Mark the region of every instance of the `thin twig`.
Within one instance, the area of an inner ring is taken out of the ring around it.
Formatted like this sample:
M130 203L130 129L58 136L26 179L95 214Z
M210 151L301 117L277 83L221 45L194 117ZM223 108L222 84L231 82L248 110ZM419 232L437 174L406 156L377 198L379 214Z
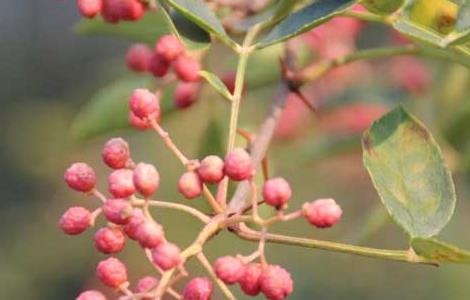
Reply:
M189 170L192 168L190 161L175 144L169 135L170 134L160 126L156 120L151 120L150 123L152 127L158 134L163 140L168 149L172 152L185 167ZM203 193L206 198L208 202L216 213L221 213L224 211L223 209L216 200L206 185L203 185Z
M198 210L189 206L182 204L170 202L153 200L148 200L148 205L157 207L166 208L182 211L190 214L194 216L200 220L204 223L208 224L211 220L211 218L207 216ZM137 206L141 206L145 205L145 200L134 198L136 199L132 200L132 204Z
M278 121L284 108L289 90L288 82L283 78L281 78L276 94L264 120L253 142L250 147L250 153L255 166L259 165L265 156ZM250 186L249 182L241 182L237 188L236 191L229 204L229 211L234 212L238 212L245 207L246 201L250 192ZM286 45L285 56L285 63L289 68L293 68L295 57L294 52L291 48L291 44L287 41Z
M196 255L198 259L209 274L211 277L217 284L226 298L232 300L236 299L232 293L226 285L216 276L215 272L210 263L206 257L202 252L201 252Z

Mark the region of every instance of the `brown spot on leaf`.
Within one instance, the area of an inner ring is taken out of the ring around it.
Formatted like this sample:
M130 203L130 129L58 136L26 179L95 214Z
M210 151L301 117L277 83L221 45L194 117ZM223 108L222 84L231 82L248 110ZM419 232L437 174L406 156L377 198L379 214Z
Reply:
M373 146L372 144L372 140L369 132L366 132L363 137L363 147L371 156L372 152L372 148Z
M424 127L419 124L414 123L411 129L412 130L416 132L419 136L426 140L428 140L430 137L429 133Z

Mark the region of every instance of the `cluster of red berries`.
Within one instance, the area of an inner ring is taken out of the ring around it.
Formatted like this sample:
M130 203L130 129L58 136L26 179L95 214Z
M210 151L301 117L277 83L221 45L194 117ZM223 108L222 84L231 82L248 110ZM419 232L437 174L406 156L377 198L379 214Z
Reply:
M146 198L151 196L159 189L160 179L158 171L153 165L144 163L134 164L131 158L128 144L122 138L113 138L105 144L102 154L103 161L113 170L108 177L108 189L113 198L105 199L102 207L93 213L82 207L71 207L63 215L60 221L60 226L65 233L75 235L83 232L94 223L94 218L102 212L106 218L109 225L98 230L95 234L94 239L97 250L105 254L114 254L120 252L124 247L127 237L138 242L144 248L151 249L153 263L161 269L166 270L176 267L180 264L180 249L165 239L163 227L151 218L145 215L142 209L134 207L128 199L137 192ZM91 194L95 193L96 177L94 170L85 163L74 163L66 170L64 178L69 187L77 191ZM119 288L127 283L127 270L125 265L116 258L112 257L99 263L96 270L97 276L104 284L113 288ZM98 293L94 291L82 294L78 299L101 299L99 298L89 298Z
M176 268L184 269L184 260L179 247L166 239L163 226L155 221L148 210L149 198L158 191L160 184L160 174L154 165L142 162L136 164L132 158L128 143L121 138L112 138L105 145L102 152L103 162L112 169L107 181L110 197L107 198L96 189L96 173L87 163L78 162L73 164L66 170L64 178L69 187L79 192L98 197L104 203L93 212L83 207L71 207L62 215L59 225L66 234L75 235L82 233L95 224L96 218L102 213L106 219L107 225L97 230L94 236L95 247L100 253L113 255L118 253L124 248L127 238L136 241L145 251L156 268L162 271L166 271ZM237 257L225 256L216 260L213 267L216 275L223 283L230 285L238 283L245 295L254 296L263 293L269 300L283 300L293 292L293 282L289 272L280 266L267 264L263 258L260 264ZM136 71L149 71L158 76L165 76L171 63L180 81L176 93L185 97L193 97L196 92L187 87L191 84L198 84L200 65L186 54L184 48L173 35L165 35L158 41L153 51L143 45L134 45L128 53L127 61L130 68ZM187 170L178 180L177 189L186 199L193 199L202 195L204 184L218 184L225 178L238 182L252 180L255 174L255 166L249 153L244 148L237 148L226 155L225 159L212 155L205 157L201 161L191 160L186 164ZM135 89L129 100L129 122L138 129L154 128L163 138L169 138L167 133L160 127L159 122L161 115L160 103L161 91L154 92L144 89ZM340 220L342 211L333 199L321 199L305 204L294 216L303 216L313 225L319 228L331 227ZM110 257L98 263L96 270L97 277L105 285L125 293L129 292L128 274L126 265L115 257ZM293 192L288 182L279 176L265 181L262 191L263 202L281 212L286 209ZM213 293L213 283L205 277L196 277L188 282L182 294L182 300L210 300ZM154 292L159 283L159 278L147 276L138 281L134 291L140 294ZM78 300L101 300L106 299L102 293L90 289L78 296ZM135 194L140 194L144 199L138 199ZM145 295L142 299L153 299Z
M182 43L173 35L168 34L161 37L156 43L154 49L152 49L146 45L140 43L132 45L127 54L126 61L128 68L137 73L148 72L159 78L166 76L169 73L170 67L173 67L174 72L179 80L175 90L175 107L184 108L188 107L197 100L200 89L200 79L199 72L201 68L200 62L189 54Z
M163 227L159 224L143 209L136 204L135 194L138 193L147 199L156 193L160 185L160 175L155 166L142 162L135 164L132 159L128 143L121 138L112 138L105 145L102 152L103 162L113 170L108 177L108 190L111 196L108 200L96 190L96 173L88 164L80 162L72 164L65 172L64 178L69 187L77 191L98 196L103 202L102 207L92 212L82 207L72 207L65 212L60 221L60 226L65 233L75 235L82 233L94 223L97 216L102 213L108 221L108 225L96 231L94 238L96 249L105 254L116 254L125 247L126 237L139 243L141 247L150 251L153 264L164 272L182 265L181 252L178 246L166 240ZM238 282L245 293L253 296L263 292L268 299L277 300L285 299L293 290L292 280L289 273L279 266L265 265L255 263L243 264L238 258L226 256L218 259L215 263L214 268L217 275L224 283L231 284ZM204 184L220 183L225 176L234 181L252 180L255 172L255 166L248 152L241 148L236 148L223 159L215 155L208 156L200 161L191 161L189 170L178 179L178 191L188 199L198 197L202 192ZM135 89L129 101L131 123L139 128L159 127L160 110L159 93L153 93L144 89ZM331 199L321 199L304 205L300 214L305 216L310 223L320 228L330 227L338 222L341 216L341 208ZM125 288L129 285L126 265L116 258L111 257L100 262L96 269L97 276L105 285L117 289ZM277 177L267 180L264 184L262 192L264 203L283 211L292 195L289 183L283 178ZM196 278L188 283L183 294L184 299L210 299L213 290L212 283L205 278ZM155 278L145 277L140 281L136 290L141 291L154 286L159 281ZM77 299L105 299L98 291L86 291Z
M237 148L226 156L225 160L223 160L219 157L214 155L207 156L200 162L194 162L194 170L186 171L180 178L178 182L178 190L186 199L192 199L200 196L202 192L203 184L212 184L219 183L226 176L235 181L250 180L254 174L254 166L250 156L247 151L241 148Z
M146 4L139 0L77 0L77 5L80 12L85 18L93 18L99 14L100 14L105 21L109 23L117 23L120 21L136 21L142 18L147 8Z
M245 264L238 258L231 256L225 256L217 259L214 264L214 269L218 278L226 284L230 285L238 283L243 292L249 296L256 296L261 292L265 295L267 299L274 300L282 300L288 297L293 292L293 282L290 273L280 266L276 265L263 265L259 263L251 263Z

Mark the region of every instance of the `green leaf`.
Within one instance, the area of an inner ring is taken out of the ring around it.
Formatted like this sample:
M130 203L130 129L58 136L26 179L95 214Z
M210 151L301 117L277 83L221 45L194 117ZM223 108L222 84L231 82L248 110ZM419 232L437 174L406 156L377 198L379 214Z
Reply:
M202 77L221 95L226 99L229 100L233 99L231 94L228 90L226 86L215 74L205 71L200 71L199 74Z
M442 34L429 28L423 26L414 22L405 14L399 18L396 19L392 26L398 31L403 34L414 40L425 43L431 45L435 47L444 48L448 46L453 46L453 48L446 51L454 52L453 49L457 51L466 55L470 55L470 49L465 45L459 45L453 41L456 39L461 42L463 38L458 32L456 37L452 34L445 36Z
M213 34L221 41L229 46L234 47L236 44L227 34L225 30L220 22L216 16L209 8L205 3L200 0L162 0L162 2L172 7L173 8L185 17L196 24L203 29Z
M382 201L393 219L413 237L429 237L437 234L449 221L453 213L456 200L454 185L449 171L443 159L439 147L429 132L420 121L400 107L398 107L376 121L364 135L363 140L363 152L364 164Z
M260 23L265 22L270 19L273 15L275 11L275 7L272 7L263 12L256 15L251 16L240 21L236 23L235 23L234 27L235 31L241 32L245 32L255 25Z
M119 80L99 90L81 110L72 123L72 134L78 140L84 140L113 131L130 128L128 121L128 100L132 92L136 88L151 88L153 84L154 80L148 77L133 77ZM171 96L166 93L162 101L162 115L166 116L173 108L171 102Z
M185 44L188 49L202 49L206 48L210 46L211 38L207 32L197 25L189 20L181 14L175 10L171 8L161 4L163 14L172 32Z
M467 30L470 29L470 1L466 0L460 7L459 10L457 22L456 26L457 30L458 31L462 32Z
M393 27L398 31L413 39L430 44L434 45L438 45L442 42L442 37L436 32L425 28L417 24L416 24L405 18L399 18L393 23Z
M448 35L444 40L442 44L445 46L463 44L470 41L470 1L466 1L465 3L460 6L457 21L456 27L456 31Z
M202 135L198 152L198 157L201 159L209 155L217 155L223 157L225 149L224 146L224 128L222 123L219 119L213 118L208 124Z
M296 36L309 30L325 22L337 14L351 7L357 0L318 0L307 6L292 14L277 25L266 37L262 39L257 48L263 48L273 44L278 43Z
M459 248L451 244L446 243L435 239L430 239L416 238L411 240L411 245L416 254L426 258L434 260L437 262L468 263L470 263L470 252Z
M272 6L268 9L261 13L247 18L240 21L235 24L235 30L245 32L250 28L257 24L262 24L262 28L268 28L276 24L282 20L289 15L296 5L303 2L300 0L281 0L275 4L277 5Z
M164 21L160 14L152 13L147 13L142 19L137 22L122 22L115 24L110 24L105 22L100 18L95 18L91 20L86 19L79 22L75 27L75 33L83 35L93 35L108 36L124 38L129 40L151 44L155 43L159 36L160 36L168 32Z

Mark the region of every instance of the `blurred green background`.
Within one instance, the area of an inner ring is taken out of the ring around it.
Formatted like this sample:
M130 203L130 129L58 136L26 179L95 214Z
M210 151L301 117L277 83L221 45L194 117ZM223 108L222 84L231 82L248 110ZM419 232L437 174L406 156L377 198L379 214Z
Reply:
M58 218L66 208L73 205L96 207L96 202L65 188L62 179L63 171L71 161L86 161L93 165L99 175L99 185L104 190L107 170L100 160L101 146L109 137L119 135L128 138L135 159L155 162L162 175L162 187L158 198L174 201L181 201L176 191L176 181L183 169L153 134L127 131L112 132L79 142L70 131L76 116L100 87L130 75L122 62L129 42L107 38L76 36L72 28L80 19L72 1L26 0L21 1L3 0L0 4L0 102L0 132L2 143L0 150L0 221L0 299L74 299L83 288L95 287L105 290L94 278L94 266L103 257L94 250L92 239L94 229L74 238L64 235L57 227ZM298 207L301 203L320 197L335 197L343 208L344 218L336 228L323 231L316 230L301 220L274 229L294 235L328 239L396 249L407 247L407 236L387 218L362 164L357 135L352 137L348 147L331 148L331 144L317 141L333 141L333 137L319 133L316 121L310 120L312 128L299 139L287 142L276 142L270 154L272 173L281 174L291 181L295 194L291 207ZM296 288L291 299L344 299L459 300L470 299L470 266L446 264L438 268L391 262L279 245L268 245L268 260L285 266L292 273ZM428 62L434 73L434 87L418 100L410 100L408 105L425 120L454 164L458 201L454 218L441 234L442 239L469 248L470 182L466 174L465 154L467 141L466 131L469 125L462 100L469 96L468 69L439 63ZM188 111L175 113L165 119L164 125L190 157L199 154L207 125L227 118L227 106L213 93L206 91L197 104ZM349 103L358 99L371 103L376 101L393 105L408 96L388 87L385 92L379 87L386 84L388 79L378 76L337 97L337 103ZM188 245L199 228L199 224L184 215L157 209L156 217L166 228L168 238L182 245ZM244 103L241 124L245 129L256 129L274 90L272 84L258 83ZM222 254L248 253L254 249L254 244L237 239L225 232L208 244L207 255L212 259ZM132 280L152 273L139 248L130 242L119 256L128 262ZM447 128L445 114L460 117L450 138L454 149L449 147L441 129ZM385 29L373 26L362 39L365 46L380 43L380 37ZM204 274L195 262L190 262L190 268L196 274ZM262 57L272 58L271 68L278 54L264 53ZM206 209L200 201L195 201L196 206ZM252 77L261 76L252 68ZM229 63L218 68L229 69ZM212 145L217 142L212 138L208 142Z

